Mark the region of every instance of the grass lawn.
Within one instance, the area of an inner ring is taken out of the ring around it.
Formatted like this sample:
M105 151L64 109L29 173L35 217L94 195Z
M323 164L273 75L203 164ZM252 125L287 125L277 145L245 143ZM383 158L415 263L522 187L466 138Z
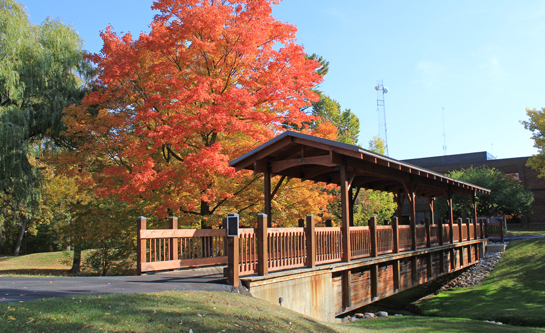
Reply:
M71 265L73 252L68 253L61 251L56 252L48 252L25 255L21 255L16 257L10 256L0 256L0 276L14 275L37 276L67 276L74 275L69 272ZM76 275L91 275L91 271L83 266L82 268L82 273ZM90 252L90 250L86 250L82 252L82 262ZM63 262L69 263L64 265Z
M483 281L479 286L454 290L441 293L431 298L419 301L417 305L425 315L445 317L471 318L481 320L485 319L518 325L545 327L545 239L512 241L500 261L495 267L490 276Z
M530 228L526 229L516 229L509 227L508 227L506 236L528 236L545 235L545 230L543 229L534 229Z
M163 293L91 296L58 298L20 303L0 303L0 332L94 332L102 331L117 332L165 332L169 331L184 332L262 332L390 332L480 332L492 330L496 332L528 332L545 331L533 328L501 326L473 320L452 318L408 317L395 317L373 320L361 320L346 324L333 324L320 322L283 308L258 299L236 294L215 292L161 292Z

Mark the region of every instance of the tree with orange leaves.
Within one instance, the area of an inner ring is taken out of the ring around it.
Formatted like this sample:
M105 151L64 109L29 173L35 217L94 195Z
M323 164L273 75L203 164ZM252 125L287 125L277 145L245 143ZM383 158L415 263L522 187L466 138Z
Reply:
M156 0L151 8L160 11L155 17L149 34L142 33L135 41L130 34L119 36L109 27L101 34L105 44L101 52L87 57L96 65L97 75L92 84L93 89L82 105L65 110L66 133L76 148L60 154L66 172L80 173L78 178L103 197L111 196L141 206L144 213L163 218L169 215L182 215L186 224L212 225L230 211L255 213L261 209L261 195L254 191L262 184L260 176L245 172L236 173L227 165L229 161L278 134L286 122L302 128L314 119L300 110L318 98L312 90L323 79L316 71L320 66L318 61L306 57L302 46L296 44L296 26L280 22L271 16L272 8L279 0ZM308 208L326 207L331 198L325 193L315 192L320 187L308 185L307 190L315 193L306 197ZM336 135L326 124L322 127L326 136Z

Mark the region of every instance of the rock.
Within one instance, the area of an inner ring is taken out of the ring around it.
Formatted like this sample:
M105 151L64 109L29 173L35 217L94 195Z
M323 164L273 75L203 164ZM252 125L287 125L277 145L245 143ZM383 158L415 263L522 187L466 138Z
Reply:
M398 316L402 316L402 314L395 314L393 315L397 317Z
M374 316L379 317L388 317L388 313L385 311L380 311L374 314L376 315Z
M367 318L375 318L375 314L373 313L367 312L363 315Z
M351 321L351 317L349 316L347 316L343 318L343 323L350 322Z
M358 319L355 317L351 317L350 321L355 321Z
M361 313L356 313L355 315L355 319L356 318L360 319L365 318L365 315Z

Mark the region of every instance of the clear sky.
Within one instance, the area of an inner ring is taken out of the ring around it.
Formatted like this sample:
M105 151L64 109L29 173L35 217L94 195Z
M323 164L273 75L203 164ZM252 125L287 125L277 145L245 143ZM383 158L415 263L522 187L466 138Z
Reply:
M356 114L360 120L360 145L366 148L370 139L378 133L377 96L374 86L381 79L390 90L385 99L389 152L392 158L403 159L443 155L443 125L442 110L444 106L447 155L487 150L499 158L527 156L537 153L529 134L518 121L526 119L525 108L545 108L545 42L545 1L434 1L284 0L273 12L274 17L298 26L297 38L307 52L322 55L330 62L330 71L320 89ZM103 45L99 33L110 23L118 33L130 31L134 35L147 30L154 14L150 8L153 0L95 0L91 2L68 0L23 0L33 23L40 24L47 16L63 18L65 23L72 24L85 41L85 49L98 53Z

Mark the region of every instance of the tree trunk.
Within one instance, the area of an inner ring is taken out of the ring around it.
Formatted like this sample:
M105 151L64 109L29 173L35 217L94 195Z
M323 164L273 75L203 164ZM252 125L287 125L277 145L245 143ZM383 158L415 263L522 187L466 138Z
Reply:
M205 217L211 215L211 213L209 203L201 200L200 214L201 218L201 229L205 229L206 227L206 222Z
M78 241L74 246L74 253L72 267L70 271L72 273L76 274L81 272L81 246Z
M14 256L18 256L20 251L20 249L25 232L26 228L27 220L26 215L22 214L21 214L23 221L22 225L21 230L18 237L14 253Z

